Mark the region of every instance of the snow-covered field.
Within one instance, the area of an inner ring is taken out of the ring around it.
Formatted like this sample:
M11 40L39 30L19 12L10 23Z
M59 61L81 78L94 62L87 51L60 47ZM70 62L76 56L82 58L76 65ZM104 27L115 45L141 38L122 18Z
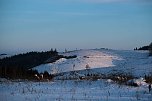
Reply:
M152 57L148 57L148 51L136 51L118 50L96 49L80 50L64 53L59 53L66 56L70 56L77 55L77 58L69 59L62 58L57 61L53 63L44 64L33 68L39 71L40 73L46 71L53 74L58 73L63 73L65 74L57 77L53 81L47 82L40 82L22 81L15 82L1 79L0 86L0 101L152 101L152 92L149 93L148 88L148 84L144 83L138 87L133 87L124 85L120 85L115 83L111 80L102 79L94 80L58 80L57 78L61 77L72 76L70 71L76 71L75 74L79 76L84 74L86 70L86 65L89 65L90 69L88 70L92 73L100 74L100 73L104 74L108 74L120 72L127 73L132 75L136 77L143 77L146 75L152 74Z
M112 82L109 80L105 80L89 81L91 80L85 81L86 80L81 81L67 80L62 81L58 80L59 81L47 82L10 82L0 83L0 97L1 101L152 101L152 92L150 93L149 94L148 89L146 86L136 87L132 87L121 85L116 84Z

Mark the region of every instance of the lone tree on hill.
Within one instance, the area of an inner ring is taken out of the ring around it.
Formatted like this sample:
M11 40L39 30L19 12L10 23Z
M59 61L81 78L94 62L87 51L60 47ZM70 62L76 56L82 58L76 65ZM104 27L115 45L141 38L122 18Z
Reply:
M90 69L90 67L88 63L85 68L88 69Z

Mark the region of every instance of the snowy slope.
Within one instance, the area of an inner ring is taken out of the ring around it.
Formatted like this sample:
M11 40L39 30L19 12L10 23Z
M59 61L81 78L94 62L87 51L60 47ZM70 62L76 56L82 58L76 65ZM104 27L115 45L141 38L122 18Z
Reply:
M82 70L86 69L86 65L88 64L92 70L94 68L108 67L115 66L112 61L116 60L120 60L122 59L117 56L116 57L113 53L113 55L111 55L106 53L101 51L102 50L77 50L79 51L75 51L67 53L61 53L61 55L67 56L71 56L75 55L78 57L76 58L70 59L66 59L62 58L57 61L54 63L45 64L35 67L34 69L38 70L40 72L48 71L50 73L55 73L71 71L78 70Z
M122 50L115 50L97 49L90 49L86 50L79 50L66 53L61 53L61 55L69 56L76 55L77 55L77 58L71 59L65 59L63 58L59 60L54 63L45 64L32 68L37 70L40 72L48 71L50 73L58 73L71 71L78 70L85 70L86 65L88 64L92 70L99 72L105 73L111 73L115 71L121 71L132 74L132 75L137 76L144 76L145 74L147 75L151 73L152 73L152 57L148 57L148 51L140 51Z
M115 63L117 70L119 69L123 71L131 73L133 75L138 77L150 74L152 74L152 57L149 57L148 54L149 54L148 51L114 51L115 53L119 55L119 57L121 57L124 59L121 61L116 61Z

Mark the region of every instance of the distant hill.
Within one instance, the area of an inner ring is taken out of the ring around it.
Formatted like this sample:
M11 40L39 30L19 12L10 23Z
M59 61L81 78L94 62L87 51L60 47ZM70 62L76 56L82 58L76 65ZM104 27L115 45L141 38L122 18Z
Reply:
M60 53L61 55L66 56L76 55L77 56L76 58L68 59L62 58L53 63L48 63L37 66L33 68L33 70L37 70L39 73L43 73L46 71L50 74L57 74L62 75L58 78L62 78L64 77L65 79L69 77L74 76L72 77L83 75L87 75L88 72L93 75L94 74L102 74L106 75L116 73L122 73L134 76L135 77L140 77L140 76L144 77L145 75L149 75L151 74L152 58L152 57L148 57L149 52L147 51L141 51L123 50L118 50L96 49L82 49L84 50L71 51L73 52ZM77 71L76 72L74 75L73 71Z
M8 55L4 53L2 54L0 54L0 56L4 55Z
M7 58L5 57L10 57L10 55L3 53L1 54L0 55L0 59Z

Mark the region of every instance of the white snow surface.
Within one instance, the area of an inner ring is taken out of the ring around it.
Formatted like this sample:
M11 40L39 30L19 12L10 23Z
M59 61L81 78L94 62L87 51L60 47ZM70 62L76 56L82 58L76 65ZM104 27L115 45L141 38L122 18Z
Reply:
M101 79L95 80L61 80L55 79L49 82L43 82L21 81L11 81L0 77L0 101L152 101L152 90L150 93L148 90L148 84L144 82L143 78L138 79L134 79L133 81L139 83L140 87L134 87L123 85L116 84L115 82L110 79L105 80ZM126 72L138 77L146 75L152 73L152 57L149 57L147 51L139 51L117 50L95 49L90 49L86 50L79 50L66 53L59 53L66 56L77 55L77 58L69 59L62 58L57 61L53 63L44 64L33 68L41 72L47 71L50 73L61 73L65 74L57 77L58 78L66 78L70 76L74 76L75 77L80 76L84 76L87 70L90 73L95 73L100 74L98 73L107 74L117 72ZM88 63L90 67L89 71L85 68ZM77 71L75 73L71 75L71 71Z
M82 81L66 80L62 81L58 80L59 81L43 82L10 82L4 82L0 83L0 100L3 101L152 101L152 92L149 93L148 89L149 88L145 86L139 87L131 87L123 85L119 85L108 81L103 80L91 81Z
M66 59L62 58L53 63L43 64L34 68L35 69L39 71L40 72L48 71L50 73L56 73L56 71L60 72L64 72L78 70L84 70L87 64L89 65L91 69L96 68L107 67L116 66L111 62L114 60L119 60L121 59L117 56L111 55L98 50L77 50L79 51L75 51L66 53L61 53L61 55L67 56L71 56L75 55L78 57L76 58L70 59Z
M59 53L62 55L67 56L71 56L76 55L77 57L78 58L69 59L65 59L63 58L53 63L43 64L39 66L32 68L38 70L38 72L42 72L47 71L52 74L64 72L79 70L85 70L87 63L90 67L90 69L96 71L101 72L106 74L107 73L115 71L121 71L132 74L133 75L138 77L150 74L151 72L152 74L152 57L149 57L148 55L148 51L141 51L123 50L117 50L99 49L88 49L84 50L81 50L73 51L65 53Z

